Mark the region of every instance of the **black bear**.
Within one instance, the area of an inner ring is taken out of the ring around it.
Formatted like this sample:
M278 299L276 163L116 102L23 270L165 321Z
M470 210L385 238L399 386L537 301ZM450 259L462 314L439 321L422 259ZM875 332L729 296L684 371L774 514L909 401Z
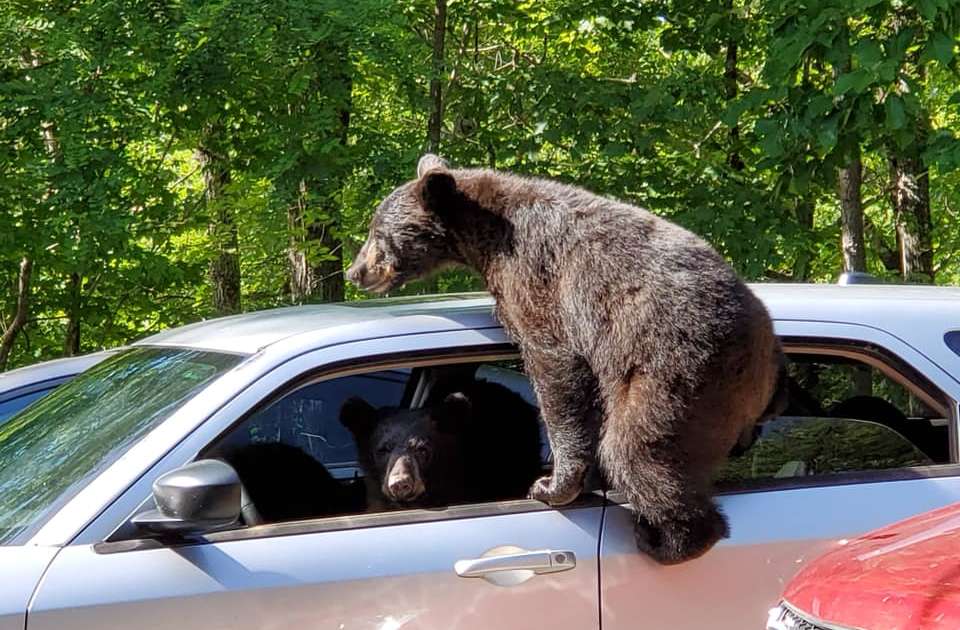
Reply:
M237 472L252 502L264 522L271 523L361 512L365 509L363 488L348 482L340 482L331 475L324 465L298 447L280 443L252 443L234 450L223 457Z
M479 271L495 300L498 319L518 345L539 400L554 457L553 472L533 483L529 496L559 506L577 497L589 466L597 461L608 483L625 494L637 515L637 544L661 563L676 563L699 556L728 533L728 523L712 500L714 471L742 436L749 436L754 424L778 413L783 404L783 354L765 307L716 251L694 234L643 209L564 184L484 169L452 170L433 154L420 159L417 178L392 191L374 212L367 238L346 276L365 290L382 293L448 265L466 265Z
M452 504L522 498L531 484L541 473L541 446L537 411L517 394L499 384L478 380L433 395L422 408L405 410L393 408L375 409L358 397L344 402L340 415L341 421L353 434L358 448L358 459L365 473L368 509L372 511L397 507L440 507Z

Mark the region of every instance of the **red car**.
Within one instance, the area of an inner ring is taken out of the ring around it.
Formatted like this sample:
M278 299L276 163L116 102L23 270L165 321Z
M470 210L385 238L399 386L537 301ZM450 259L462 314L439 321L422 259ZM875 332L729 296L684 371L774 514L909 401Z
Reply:
M958 630L960 624L960 502L904 520L849 541L840 541L837 547L806 566L787 585L780 605L769 612L767 630Z

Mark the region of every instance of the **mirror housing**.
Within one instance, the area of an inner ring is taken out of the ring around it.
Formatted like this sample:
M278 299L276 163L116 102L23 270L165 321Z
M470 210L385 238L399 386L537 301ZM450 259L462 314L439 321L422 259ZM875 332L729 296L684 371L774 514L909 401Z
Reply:
M200 534L237 523L241 514L243 490L240 479L234 468L222 460L205 459L192 462L158 477L153 484L153 498L157 508L137 515L131 520L137 528L155 535L179 535Z

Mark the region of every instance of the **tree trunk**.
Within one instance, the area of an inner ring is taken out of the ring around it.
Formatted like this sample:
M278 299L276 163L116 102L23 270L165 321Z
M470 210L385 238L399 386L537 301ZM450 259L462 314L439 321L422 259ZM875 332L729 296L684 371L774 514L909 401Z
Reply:
M796 220L800 227L804 229L805 233L805 242L812 232L814 224L814 205L809 199L800 199L794 210ZM797 282L805 281L809 275L809 266L810 262L814 257L814 253L809 246L798 253L793 266L792 275L793 280Z
M334 174L325 182L315 182L311 185L305 180L298 181L296 201L288 209L288 224L290 239L288 253L290 298L293 303L316 302L342 302L345 297L342 244L336 233L341 218L335 195L342 189L347 173L345 167L339 164L334 166ZM335 67L343 69L338 77L326 77L327 81L338 81L343 90L343 97L337 117L339 123L336 131L341 147L347 147L352 107L352 92L353 80L348 51L342 51ZM311 188L320 189L318 203L323 204L328 221L315 221L307 224ZM318 90L329 92L329 87L317 86Z
M432 74L430 82L430 98L431 108L428 126L428 152L439 155L441 147L441 135L443 119L442 80L444 69L447 0L436 0L434 20L432 59Z
M904 150L891 149L890 162L891 192L895 221L901 278L908 282L932 283L934 279L932 232L928 174L920 158L926 139L922 124L918 129L916 143Z
M225 197L225 188L230 182L231 176L225 157L213 150L212 145L215 129L207 128L195 155L199 163L205 187L204 194L210 222L208 229L213 245L213 254L209 268L209 273L213 297L213 307L218 316L240 312L241 307L241 292L238 231L235 222L232 209Z
M890 168L890 184L901 279L907 282L934 283L933 253L929 187L929 176L921 157L926 147L930 125L925 111L920 111L916 118L909 121L908 131L912 129L912 136L908 142L888 141L888 156ZM895 82L894 94L900 95L909 90L907 75L922 84L926 79L925 65L920 61L919 50L908 54ZM908 8L908 3L893 13L893 32L899 33L902 29L919 22L919 16Z
M26 324L29 310L29 297L32 268L32 261L25 256L20 263L16 306L13 319L0 338L0 372L5 369L17 337Z
M729 102L737 99L738 89L737 79L738 75L738 44L732 37L728 40L726 48L724 80L725 90L725 100ZM734 123L729 132L729 137L731 146L727 157L727 161L731 168L740 171L744 169L745 165L738 151L740 142L739 125Z
M841 209L841 241L843 261L843 271L848 272L852 271L861 272L866 272L866 255L864 235L864 222L861 191L862 187L862 162L858 146L853 156L846 166L839 170L838 179L838 191Z
M288 253L291 301L298 304L308 302L339 302L344 300L343 259L341 244L334 234L334 221L326 222L315 222L307 226L303 225L303 219L308 202L308 193L305 181L301 183L297 203L288 210L288 218L291 236L291 243Z
M81 275L75 272L70 274L67 287L68 304L67 309L67 327L64 344L64 356L77 356L80 352L80 329L82 308Z

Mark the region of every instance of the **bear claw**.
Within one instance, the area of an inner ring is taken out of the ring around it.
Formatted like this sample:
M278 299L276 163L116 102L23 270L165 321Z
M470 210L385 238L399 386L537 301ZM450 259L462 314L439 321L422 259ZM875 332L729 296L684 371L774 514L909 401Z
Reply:
M575 500L580 495L580 488L557 488L552 476L545 476L536 480L528 492L528 498L541 501L555 507L566 505Z

